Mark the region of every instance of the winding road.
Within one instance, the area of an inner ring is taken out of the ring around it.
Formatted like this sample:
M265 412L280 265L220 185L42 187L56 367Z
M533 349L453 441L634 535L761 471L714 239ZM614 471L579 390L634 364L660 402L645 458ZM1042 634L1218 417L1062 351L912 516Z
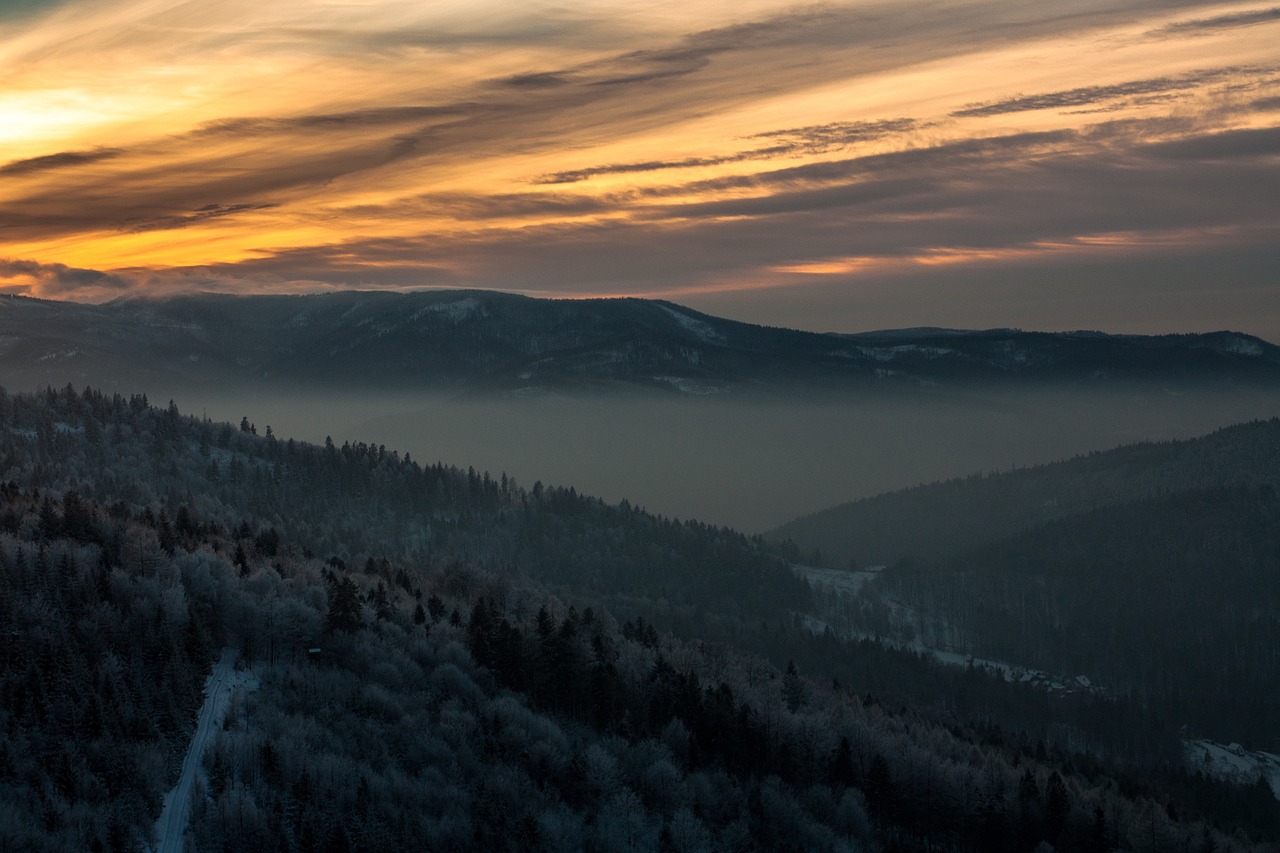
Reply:
M235 649L226 648L212 670L205 687L206 698L199 714L197 725L176 786L166 796L163 810L157 825L157 839L156 853L182 853L185 833L190 816L192 787L208 742L223 716L234 684L234 666L237 656Z

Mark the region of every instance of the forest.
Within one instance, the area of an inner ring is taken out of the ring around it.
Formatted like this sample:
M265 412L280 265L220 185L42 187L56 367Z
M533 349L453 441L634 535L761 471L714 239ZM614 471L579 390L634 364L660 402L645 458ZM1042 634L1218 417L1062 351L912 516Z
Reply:
M1051 672L1081 674L1114 690L1133 695L1198 733L1224 742L1237 741L1273 752L1280 748L1275 722L1280 716L1280 505L1271 486L1240 486L1228 489L1192 490L1168 497L1107 508L1052 522L993 545L974 548L940 563L904 562L883 573L866 598L907 602L925 620L947 625L971 652L989 658L1020 661Z
M1191 774L1180 763L1176 723L1144 694L1058 697L874 640L845 640L801 618L822 606L777 545L693 522L677 522L554 487L414 460L377 445L291 442L245 419L237 426L182 415L176 406L68 387L0 398L0 665L0 850L138 850L151 843L162 795L177 775L208 670L223 647L233 648L261 686L240 696L205 761L190 832L192 849L314 851L397 849L482 850L1232 851L1280 849L1280 806L1265 785L1240 786ZM1007 556L1011 562L1107 533L1068 529ZM1275 501L1255 488L1212 498L1256 506L1263 522Z
M778 528L768 537L776 541L791 541L808 556L816 549L830 562L847 566L849 558L859 565L887 564L906 558L938 559L975 546L996 542L1044 523L1095 510L1158 498L1181 492L1248 485L1280 487L1280 419L1272 418L1226 427L1196 438L1159 442L1147 441L1038 466L982 473L882 494L800 518Z
M859 554L889 561L856 595L823 590L816 608L841 636L878 636L897 646L929 648L1024 666L1060 676L1087 679L1091 692L1123 696L1161 716L1180 732L1276 753L1280 744L1273 720L1280 719L1280 505L1275 496L1280 473L1280 419L1239 424L1192 440L1140 444L1024 470L959 479L884 495L799 521L783 529L813 537L783 546L793 556L823 540L858 566ZM813 554L817 559L838 562L838 557ZM823 534L846 537L840 545Z

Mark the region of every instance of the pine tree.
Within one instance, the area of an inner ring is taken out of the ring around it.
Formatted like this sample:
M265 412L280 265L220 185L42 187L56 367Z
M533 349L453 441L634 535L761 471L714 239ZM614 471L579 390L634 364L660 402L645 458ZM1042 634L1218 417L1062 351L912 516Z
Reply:
M360 611L359 591L354 582L348 577L342 577L335 580L329 587L328 603L329 609L326 620L326 628L331 631L354 631L361 627L362 623Z

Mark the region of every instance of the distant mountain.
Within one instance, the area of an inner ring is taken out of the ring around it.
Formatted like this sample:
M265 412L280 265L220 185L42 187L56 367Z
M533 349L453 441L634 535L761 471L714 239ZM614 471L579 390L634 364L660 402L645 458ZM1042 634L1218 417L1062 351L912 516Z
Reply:
M994 543L961 551L940 561L905 561L880 572L866 590L869 611L906 610L918 635L954 637L956 651L1028 665L1047 672L1082 674L1094 683L1135 696L1175 725L1224 742L1237 741L1271 751L1280 745L1273 721L1280 718L1280 522L1280 502L1272 485L1180 490L1171 494L1116 504L1054 520ZM891 619L879 629L882 636L896 636Z
M942 558L971 547L992 543L1044 523L1085 512L1197 490L1252 486L1280 487L1280 418L1228 427L1192 440L1137 444L1016 471L978 475L901 490L847 503L788 522L765 536L777 540L790 539L806 554L815 549L842 564L850 558L863 565L892 562L905 558Z
M349 292L295 296L194 295L158 300L131 299L96 305L0 297L0 380L14 387L71 382L119 387L177 387L226 382L462 392L653 390L690 394L814 388L948 386L979 382L1157 382L1163 385L1280 385L1280 347L1234 332L1146 337L1106 335L1094 332L1052 333L915 329L842 335L769 328L717 318L668 302L636 299L544 300L484 291L434 291L409 293Z
M917 644L1077 677L1139 700L1174 726L1272 751L1279 745L1272 722L1280 715L1280 506L1280 418L1226 428L1193 440L1140 444L1022 470L937 483L857 501L789 523L768 536L792 539L805 555L819 548L830 563L887 564L884 569L849 576L863 580L851 596L814 595L824 604L819 616L836 620L845 636L877 636L908 647Z

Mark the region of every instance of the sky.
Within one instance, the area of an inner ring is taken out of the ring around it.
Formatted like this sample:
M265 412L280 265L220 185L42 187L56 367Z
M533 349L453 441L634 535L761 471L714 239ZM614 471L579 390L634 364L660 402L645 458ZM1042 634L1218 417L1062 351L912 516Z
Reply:
M480 287L554 297L640 296L669 299L707 312L770 325L841 331L924 325L1155 332L1230 328L1280 340L1280 6L1254 3L979 0L793 4L763 0L512 2L505 0L0 0L0 291L84 302L195 291L294 292L354 288Z

